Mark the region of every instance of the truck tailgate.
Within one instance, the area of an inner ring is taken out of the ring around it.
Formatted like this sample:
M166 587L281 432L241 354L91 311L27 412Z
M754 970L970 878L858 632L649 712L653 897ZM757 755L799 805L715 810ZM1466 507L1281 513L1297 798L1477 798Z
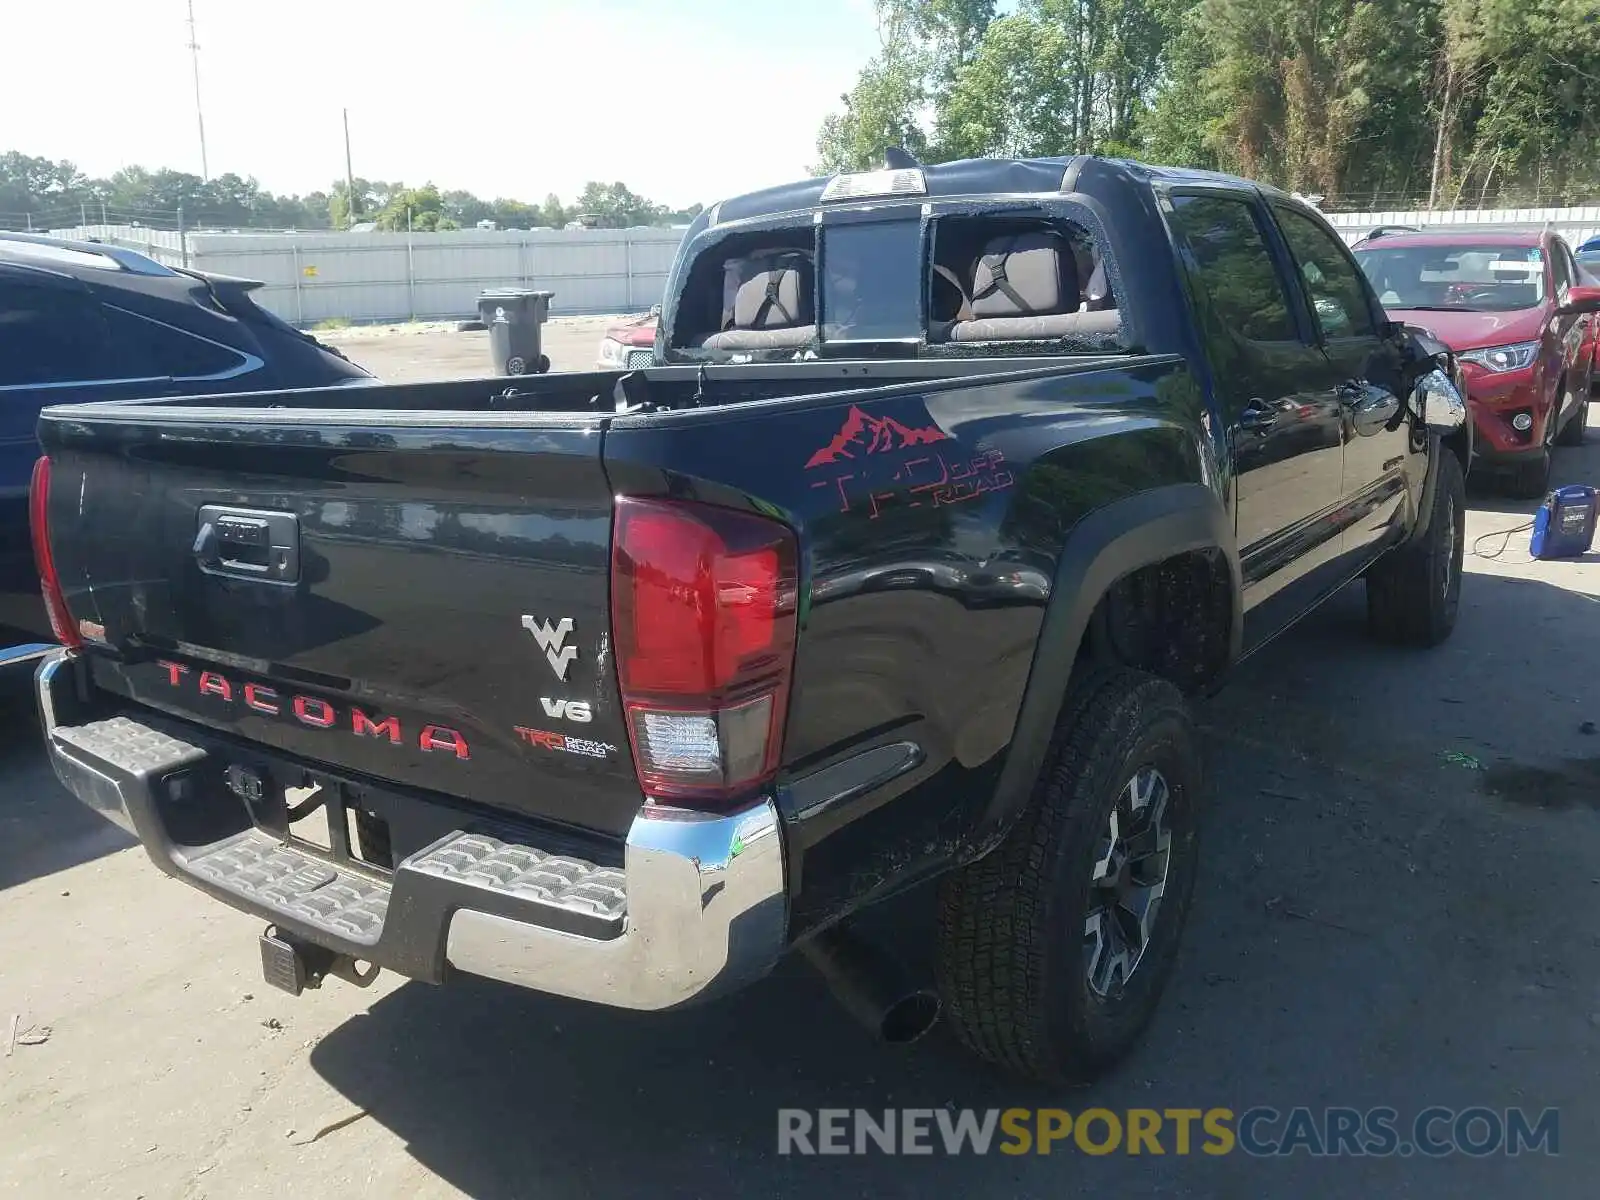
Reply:
M417 414L412 422L332 424L280 410L268 421L219 413L203 424L150 410L45 423L40 432L51 460L50 525L67 604L89 641L98 686L302 759L608 835L624 834L640 803L608 654L608 563L612 500L601 462L601 424L593 418L519 414L514 436L491 421L451 426L445 414Z

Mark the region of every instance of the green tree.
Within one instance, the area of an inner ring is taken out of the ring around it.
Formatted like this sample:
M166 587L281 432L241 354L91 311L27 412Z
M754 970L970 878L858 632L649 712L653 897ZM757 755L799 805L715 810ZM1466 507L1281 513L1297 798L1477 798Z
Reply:
M904 144L929 162L974 155L1134 151L1138 125L1166 70L1169 47L1192 0L1023 0L1015 11L997 18L994 4L979 0L878 0L881 52L865 67L842 112L829 115L818 138L823 170L857 169L875 164L886 145ZM937 133L930 146L922 131L929 120Z
M933 95L942 95L950 87L961 70L976 57L986 31L995 16L996 0L881 0L880 9L897 32L920 43L930 75L929 84Z
M489 217L501 229L531 229L544 223L540 206L504 198L496 198L489 207Z
M1219 165L1213 146L1217 143L1222 112L1211 93L1206 73L1214 61L1208 29L1199 6L1191 3L1168 13L1172 36L1166 50L1168 70L1136 122L1134 141L1141 155L1153 163L1213 168Z
M543 225L557 229L564 228L570 219L570 212L564 208L559 197L552 193L547 196L540 212L540 220Z
M446 217L462 227L472 227L482 220L493 219L493 205L478 198L470 192L462 190L453 190L443 193L443 209Z
M704 204L694 203L685 208L681 209L663 212L661 220L665 224L674 225L687 224L691 222L704 211Z
M385 205L375 218L377 227L383 230L401 232L431 232L439 230L460 228L459 223L446 213L443 196L436 185L430 182L418 188L398 187L392 191Z
M1582 0L1443 0L1444 38L1439 49L1436 152L1431 192L1434 203L1455 204L1474 191L1485 199L1493 185L1545 201L1592 199L1600 180L1600 123L1593 97L1600 82L1600 22L1592 3Z
M607 184L589 182L575 204L576 214L586 218L593 218L600 227L621 228L654 224L659 220L662 210L644 197L634 193L621 182Z
M92 184L75 165L67 161L56 162L11 151L0 154L0 227L26 227L30 218L40 227L55 224L67 224L76 221L81 205L97 201Z
M864 68L854 89L840 97L845 111L826 116L817 140L818 162L812 173L821 175L881 166L885 150L896 145L923 159L927 157L928 139L921 122L928 93L926 80L932 61L915 36L917 5L899 0L878 0L880 51Z
M1000 18L991 24L973 58L959 71L938 112L938 140L941 157L1052 155L1068 152L1075 140L1074 83L1067 72L1074 51L1064 29L1024 12Z
M384 206L390 189L386 184L376 184L357 176L353 181L353 204L351 199L352 193L345 180L335 181L331 187L329 198L329 212L332 228L345 229L351 225L373 219Z

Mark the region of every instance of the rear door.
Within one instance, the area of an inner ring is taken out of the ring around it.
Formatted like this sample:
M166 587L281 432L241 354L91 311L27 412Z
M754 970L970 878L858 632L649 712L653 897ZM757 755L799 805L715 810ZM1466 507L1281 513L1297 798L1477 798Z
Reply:
M1345 438L1341 487L1342 555L1354 565L1378 552L1392 535L1405 496L1410 434L1409 425L1401 419L1402 401L1392 384L1400 376L1396 348L1379 336L1380 318L1361 271L1342 241L1316 220L1289 205L1274 202L1271 209L1295 264L1323 362L1313 369L1340 408Z
M1239 190L1185 190L1171 192L1169 216L1196 293L1197 307L1227 420L1235 467L1237 530L1244 584L1247 644L1259 642L1303 610L1321 586L1318 570L1332 563L1339 549L1336 509L1340 498L1344 419L1341 404L1331 385L1327 361L1297 313L1298 305L1286 278L1289 269L1259 197Z

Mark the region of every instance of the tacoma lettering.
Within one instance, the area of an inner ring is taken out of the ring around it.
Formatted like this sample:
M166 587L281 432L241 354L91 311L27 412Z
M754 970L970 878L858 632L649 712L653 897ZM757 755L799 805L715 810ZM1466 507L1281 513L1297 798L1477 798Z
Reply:
M304 723L313 727L328 728L334 724L336 716L332 706L319 698L303 696L295 696L293 704L295 715Z
M243 690L245 704L254 710L273 715L280 714L281 710L276 702L278 697L274 689L253 683L246 683Z
M358 736L387 736L391 744L399 744L401 740L400 724L397 717L391 716L375 722L360 709L352 709L353 732Z
M191 688L194 694L216 697L226 703L234 703L236 695L252 712L281 717L291 714L299 724L315 729L339 729L359 738L377 738L397 747L406 743L406 733L397 715L373 715L353 706L345 710L322 697L300 694L285 696L271 686L253 681L236 681L212 670L196 674L188 665L160 659L156 664L172 688ZM449 751L459 760L471 760L471 749L465 737L455 729L437 725L425 725L416 736L414 745L424 752Z
M233 697L231 684L223 677L210 672L203 672L200 677L198 686L200 693L216 695L227 701L231 701Z

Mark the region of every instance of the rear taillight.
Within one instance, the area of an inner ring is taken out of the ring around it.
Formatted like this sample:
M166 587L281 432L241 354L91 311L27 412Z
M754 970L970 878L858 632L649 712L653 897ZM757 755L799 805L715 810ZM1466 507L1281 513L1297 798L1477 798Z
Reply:
M34 556L47 615L57 641L64 646L75 649L81 647L81 638L65 602L50 543L48 517L51 465L49 456L41 456L34 466L30 487L30 523Z
M689 502L621 498L616 505L611 584L617 671L636 770L647 795L691 807L718 808L771 779L778 769L796 640L797 555L795 537L786 526L763 517Z

